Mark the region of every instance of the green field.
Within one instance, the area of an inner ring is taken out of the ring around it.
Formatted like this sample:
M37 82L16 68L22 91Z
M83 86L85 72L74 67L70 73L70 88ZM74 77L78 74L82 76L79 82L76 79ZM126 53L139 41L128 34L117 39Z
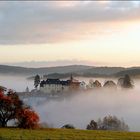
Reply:
M56 139L63 140L140 140L140 132L124 132L106 131L101 131L83 130L77 130L59 129L47 129L29 130L20 129L10 128L0 128L0 140L58 140Z

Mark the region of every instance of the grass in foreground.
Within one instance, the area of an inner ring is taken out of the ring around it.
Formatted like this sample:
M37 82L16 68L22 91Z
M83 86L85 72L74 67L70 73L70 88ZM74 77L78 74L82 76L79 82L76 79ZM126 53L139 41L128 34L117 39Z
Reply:
M46 129L28 130L12 128L0 128L0 140L140 140L140 132L124 132L106 131L101 131L83 130L77 130L59 129Z

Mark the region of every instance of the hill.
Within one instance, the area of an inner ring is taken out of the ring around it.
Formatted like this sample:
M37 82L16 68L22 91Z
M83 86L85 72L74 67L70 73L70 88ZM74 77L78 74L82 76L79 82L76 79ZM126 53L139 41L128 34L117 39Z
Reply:
M125 70L124 70L116 73L115 76L119 77L125 75L125 74L129 74L130 76L134 76L135 77L140 76L140 68L130 68Z
M77 130L59 129L47 129L29 130L24 129L6 128L0 128L0 140L133 140L139 140L140 138L140 132L126 132L108 131L102 131L84 130Z
M83 73L92 74L105 75L112 75L118 72L125 70L125 68L121 67L94 67L83 71Z
M37 74L41 75L45 75L50 78L66 78L70 76L72 74L75 76L92 77L106 77L110 76L117 77L123 76L124 74L128 74L131 76L140 76L140 67L132 67L128 68L120 67L95 67L93 66L77 65L64 66L50 67L32 68L21 67L11 66L4 65L0 65L0 74L7 75L18 75L29 76L27 77L33 76Z
M38 74L42 75L47 74L54 73L58 72L56 73L66 73L77 72L83 70L85 70L91 68L91 66L74 65L67 66L53 67L48 67L36 68L32 68L18 67L14 66L0 65L0 74L18 75L33 75Z

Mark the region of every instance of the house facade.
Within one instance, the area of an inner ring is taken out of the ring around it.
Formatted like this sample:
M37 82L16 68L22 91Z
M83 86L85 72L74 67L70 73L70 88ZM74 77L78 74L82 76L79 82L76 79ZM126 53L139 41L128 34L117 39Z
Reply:
M75 79L71 76L69 80L52 79L49 79L41 81L40 86L40 91L44 93L57 93L66 92L78 90L80 89L80 85L81 81L80 83L79 81Z

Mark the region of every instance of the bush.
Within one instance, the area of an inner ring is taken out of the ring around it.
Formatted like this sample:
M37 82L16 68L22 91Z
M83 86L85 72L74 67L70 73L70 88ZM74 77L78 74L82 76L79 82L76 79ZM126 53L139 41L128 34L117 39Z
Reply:
M33 110L29 109L23 109L20 111L19 112L17 116L18 122L17 124L19 128L24 128L24 129L28 128L32 129L40 127L39 126L38 121L39 123L39 117L38 116Z
M90 130L97 130L98 128L97 122L96 122L93 120L91 120L90 124L87 125L87 129Z
M74 126L70 124L67 124L65 125L61 128L70 129L75 129L75 127Z

